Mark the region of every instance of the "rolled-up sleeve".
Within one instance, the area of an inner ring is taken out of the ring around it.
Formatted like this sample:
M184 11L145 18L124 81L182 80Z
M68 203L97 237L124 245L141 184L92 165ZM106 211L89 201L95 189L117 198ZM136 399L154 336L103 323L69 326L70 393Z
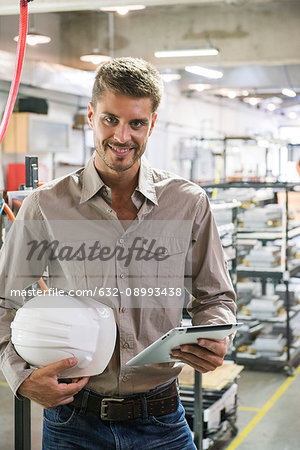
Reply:
M0 367L13 393L17 396L17 391L22 382L26 379L33 370L29 366L16 352L11 342L11 334L10 325L14 318L17 309L24 305L24 299L22 293L23 290L37 281L43 273L45 265L45 261L26 261L26 255L27 249L25 244L32 239L37 237L37 232L41 227L41 217L39 212L35 195L30 195L24 202L15 221L7 234L7 239L0 252ZM33 227L33 223L39 224Z
M231 281L228 270L219 236L218 230L212 213L207 195L203 192L200 196L198 204L196 217L193 225L192 236L191 268L192 278L192 300L187 308L192 318L193 325L208 324L219 324L236 322L236 298Z

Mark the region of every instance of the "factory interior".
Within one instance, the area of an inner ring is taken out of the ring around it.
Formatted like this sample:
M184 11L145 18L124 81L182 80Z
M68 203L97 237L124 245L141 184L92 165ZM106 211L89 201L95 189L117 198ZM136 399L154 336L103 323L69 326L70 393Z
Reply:
M94 135L87 116L97 66L114 58L125 57L141 58L152 64L160 73L164 90L155 126L147 144L145 155L151 167L170 172L201 187L208 197L217 227L232 285L236 293L237 322L241 323L227 352L223 365L213 371L201 374L185 363L178 378L178 388L197 450L297 450L300 440L300 403L298 399L300 386L300 30L300 0L111 0L0 0L0 113L4 118L11 86L15 76L19 34L20 4L26 3L28 8L28 27L23 66L14 106L0 145L0 220L1 247L9 237L10 227L24 200L41 186L85 167L95 152ZM15 398L4 373L0 371L0 450L41 450L42 444L43 407L37 402ZM183 309L182 327L191 325L189 314ZM0 345L8 338L0 335ZM107 448L99 442L99 450Z

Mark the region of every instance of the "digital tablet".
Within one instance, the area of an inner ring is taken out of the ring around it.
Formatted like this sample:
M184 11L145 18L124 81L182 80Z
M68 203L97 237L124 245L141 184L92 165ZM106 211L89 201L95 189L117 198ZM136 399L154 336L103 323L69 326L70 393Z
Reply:
M243 324L239 323L231 323L229 324L192 326L184 327L177 327L172 329L138 354L125 364L129 366L139 366L147 364L170 362L174 362L179 361L176 359L171 359L170 354L172 349L180 348L180 345L187 344L196 344L199 338L216 339L223 339L238 329Z

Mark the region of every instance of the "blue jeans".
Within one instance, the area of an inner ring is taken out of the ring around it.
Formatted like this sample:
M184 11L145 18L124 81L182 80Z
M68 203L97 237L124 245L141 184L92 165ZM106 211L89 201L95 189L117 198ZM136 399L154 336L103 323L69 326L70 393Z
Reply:
M108 421L102 421L96 414L88 412L83 413L79 410L71 406L65 405L49 409L44 411L43 434L43 450L121 450L196 450L189 427L185 419L184 410L180 400L178 410L173 413L157 417L150 416L134 420L116 422Z

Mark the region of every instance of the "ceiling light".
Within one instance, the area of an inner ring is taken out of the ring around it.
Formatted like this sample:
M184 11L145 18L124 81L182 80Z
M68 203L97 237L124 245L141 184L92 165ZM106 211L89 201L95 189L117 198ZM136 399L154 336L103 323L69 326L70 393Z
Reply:
M297 95L295 91L293 89L285 88L283 89L281 90L283 91L281 91L283 95L290 97L295 97Z
M252 106L256 106L261 100L260 98L256 97L247 97L242 100L247 103L248 103Z
M288 118L292 120L296 120L298 117L297 113L294 111L292 111L288 113Z
M256 106L260 101L261 100L255 97L250 97L249 100L249 104L253 106Z
M155 57L159 58L178 57L187 57L208 56L213 56L218 55L219 51L218 49L210 47L207 48L195 49L172 50L158 51L155 52Z
M237 92L226 88L224 88L219 90L220 95L224 96L222 97L227 97L231 99L233 99L237 97Z
M106 55L100 54L99 49L95 48L92 53L83 55L80 58L80 60L85 62L89 62L95 65L98 65L102 63L111 59L111 57Z
M51 41L51 37L38 33L31 31L32 32L28 32L26 39L26 44L33 46L41 44L46 44L50 42ZM12 39L17 42L18 42L18 40L19 36L16 36Z
M164 82L168 83L173 81L177 81L177 80L181 79L181 75L177 73L162 73L161 76Z
M189 84L188 87L190 90L196 90L198 92L202 92L207 89L211 88L211 85L209 84L205 84L196 83L192 84Z
M226 95L227 95L228 98L232 99L236 98L237 94L235 91L233 91L229 90Z
M223 73L220 71L209 69L199 66L186 66L185 69L187 72L202 76L208 78L215 79L219 79L223 77Z
M249 91L247 90L243 90L242 92L242 96L246 96L245 97L249 95Z
M275 110L276 109L276 105L273 103L268 103L266 107L268 111L272 111L271 112Z
M133 11L145 9L146 6L144 5L126 5L122 6L113 6L101 7L100 9L101 11L110 12L116 12L120 15L126 15L129 11Z

